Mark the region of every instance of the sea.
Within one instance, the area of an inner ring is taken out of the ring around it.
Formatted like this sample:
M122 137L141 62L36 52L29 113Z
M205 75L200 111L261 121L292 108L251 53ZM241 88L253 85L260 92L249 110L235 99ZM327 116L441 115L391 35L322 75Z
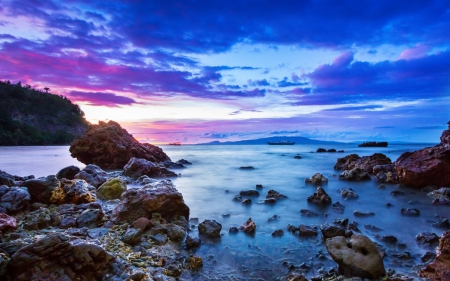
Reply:
M197 223L207 219L218 221L222 225L221 238L202 241L200 248L192 250L179 249L181 254L201 256L205 264L194 280L274 280L291 272L301 272L308 278L336 268L336 264L327 253L324 240L320 234L316 237L302 237L287 231L287 226L303 224L316 227L339 218L348 218L350 222L356 222L360 231L382 247L386 254L383 259L386 269L417 278L416 272L424 265L421 258L426 252L435 252L436 245L423 246L416 242L416 235L422 232L432 232L439 235L447 229L433 227L432 223L442 218L450 218L449 205L432 205L426 192L396 184L384 184L386 188L380 188L381 183L374 178L370 181L356 182L338 180L340 172L333 169L337 159L353 153L363 157L382 152L394 162L403 152L418 150L435 144L391 144L387 147L359 147L355 144L267 145L200 145L160 146L174 162L183 158L193 164L176 170L180 177L171 179L190 209L190 236L198 236ZM21 176L33 175L39 177L56 174L60 169L70 165L86 166L70 156L69 146L0 147L0 169L8 173ZM317 186L304 182L316 173L322 173L330 181L322 186L334 202L338 201L345 206L344 212L340 213L329 207L316 206L307 202L307 198L316 191ZM242 190L255 189L257 184L261 184L260 196L251 198L253 203L248 206L232 200ZM231 226L239 227L250 218L256 223L256 231L252 236L241 232L234 234L228 232ZM270 189L288 196L272 204L262 203ZM340 190L351 188L360 196L356 199L345 199L341 197ZM418 208L421 216L412 217L401 215L401 208ZM388 244L380 241L379 236L392 235L398 239L397 243ZM307 209L318 213L316 217L301 216L300 209ZM357 217L352 213L356 210L375 213L368 217ZM333 153L316 153L319 147L345 151ZM280 237L273 237L272 233L280 228L285 233ZM393 190L403 191L404 195L391 196ZM253 166L253 170L242 170L242 166ZM376 226L379 230L368 229L366 225ZM295 159L295 155L300 155L302 159ZM386 207L387 202L393 207Z

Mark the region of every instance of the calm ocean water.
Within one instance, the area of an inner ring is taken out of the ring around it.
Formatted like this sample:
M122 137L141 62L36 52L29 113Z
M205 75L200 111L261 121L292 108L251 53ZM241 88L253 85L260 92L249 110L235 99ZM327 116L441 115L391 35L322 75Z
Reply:
M449 207L432 205L425 192L386 183L386 189L379 189L380 183L375 180L364 182L347 182L338 180L339 171L332 170L337 158L353 153L364 156L379 152L389 156L393 162L402 152L415 150L432 145L411 144L391 145L386 148L358 148L355 144L330 145L296 145L291 146L239 145L199 146L195 145L161 146L174 162L182 158L194 163L185 169L176 170L182 176L173 180L191 211L191 218L215 220L222 224L222 237L217 241L204 241L201 247L192 253L203 257L205 265L198 279L215 276L222 280L232 280L233 276L248 279L272 280L288 271L286 264L294 264L297 270L304 269L307 276L315 276L320 268L327 270L336 265L327 254L322 237L308 238L298 237L286 231L286 226L303 224L319 226L325 222L331 222L338 218L347 218L351 221L357 221L360 231L376 242L375 233L363 228L366 223L384 229L377 234L396 236L400 244L389 245L378 242L386 248L388 256L384 258L385 267L394 269L398 272L413 275L415 270L414 266L421 263L420 258L426 251L434 251L434 249L420 247L414 238L417 234L424 231L430 231L439 235L445 230L432 227L430 222L437 220L436 215L450 218ZM38 177L57 173L62 168L70 165L85 166L71 157L66 146L52 147L0 147L0 169L9 173L23 176L32 174ZM329 178L329 183L323 186L334 202L339 201L346 207L344 213L338 213L327 207L323 208L307 203L306 198L315 192L316 186L304 183L305 179L319 172ZM255 189L255 184L262 184L261 196L252 199L254 203L247 207L231 199L242 190ZM252 236L243 233L229 234L228 228L242 225L250 216L257 226L256 234ZM259 203L271 188L289 197L272 205ZM350 187L359 195L359 199L343 200L338 190ZM420 209L421 215L417 217L402 216L400 211L404 206ZM318 147L344 149L345 153L315 153ZM310 209L320 214L317 218L301 217L300 209ZM370 211L376 214L371 217L354 217L353 210ZM280 238L271 237L271 232L282 228L285 234ZM389 192L395 189L403 191L407 195L394 197ZM410 258L397 258L392 254L410 252ZM238 170L242 166L253 166L255 170ZM278 221L267 221L274 215L280 216ZM197 236L197 230L193 227L191 235ZM387 202L394 204L390 209L385 206ZM299 153L303 159L293 159Z

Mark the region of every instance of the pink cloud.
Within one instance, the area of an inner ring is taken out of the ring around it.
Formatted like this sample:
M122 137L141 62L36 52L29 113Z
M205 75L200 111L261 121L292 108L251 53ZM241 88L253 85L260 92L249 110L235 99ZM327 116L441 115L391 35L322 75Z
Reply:
M417 45L417 46L404 50L400 55L399 59L402 59L407 60L421 58L426 56L428 51L431 49L429 46L421 45Z

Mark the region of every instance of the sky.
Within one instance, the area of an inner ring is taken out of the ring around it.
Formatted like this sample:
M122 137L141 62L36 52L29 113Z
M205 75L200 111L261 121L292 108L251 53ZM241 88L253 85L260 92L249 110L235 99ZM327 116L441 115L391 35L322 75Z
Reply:
M140 141L161 144L177 141L184 143L201 143L213 141L231 141L276 136L300 136L316 139L348 142L359 141L389 141L437 143L450 118L450 1L420 1L286 0L224 1L204 0L118 1L74 0L66 1L16 0L0 0L0 79L30 85L37 89L50 88L52 93L65 96L79 104L89 122L113 120L118 122Z

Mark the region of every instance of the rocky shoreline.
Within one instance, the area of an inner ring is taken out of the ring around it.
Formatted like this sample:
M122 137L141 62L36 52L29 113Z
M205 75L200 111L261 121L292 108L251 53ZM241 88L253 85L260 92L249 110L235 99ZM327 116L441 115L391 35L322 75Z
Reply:
M201 247L203 240L212 243L224 231L219 223L213 220L198 221L189 217L189 208L184 202L183 197L168 178L178 175L169 169L182 169L191 163L185 159L173 163L164 152L157 150L158 154L151 152L148 157L134 156L139 146L129 138L129 134L117 135L119 124L110 122L97 125L102 137L89 136L77 143L92 150L94 146L102 157L92 156L83 170L73 166L66 167L54 175L42 178L14 176L0 171L0 276L2 280L199 280L203 261L199 256L186 255L186 250ZM450 191L448 177L449 171L450 127L442 135L440 144L435 147L401 155L394 163L382 154L360 157L355 153L339 159L334 168L343 171L338 179L352 181L370 180L374 175L380 183L403 183L415 178L434 176L427 181L436 187L428 187L434 204L448 204ZM347 219L338 219L315 228L307 225L287 226L286 230L299 236L322 236L329 255L338 265L335 269L325 272L321 271L310 280L341 280L352 277L357 278L392 280L411 280L411 277L396 274L391 270L385 270L383 263L384 249L359 232L358 226ZM440 237L433 233L421 233L416 239L422 243L432 245L439 243L436 253L430 253L422 258L425 266L417 272L421 277L433 280L448 280L450 275L450 232L446 231ZM317 186L317 192L306 199L313 204L329 205L334 209L344 208L339 202L334 202L321 186L328 181L322 174L318 173L305 181ZM89 162L93 161L106 167L124 162L122 158L117 159L118 147L130 149L129 158L120 171L106 172L99 166ZM257 226L250 218L239 227L233 227L225 231L255 234ZM308 280L295 266L288 274L281 273L276 280ZM242 190L234 199L244 204L252 204L251 199L259 190ZM263 204L273 204L288 196L270 189ZM351 188L340 191L343 198L358 198L357 194ZM408 216L420 215L420 210L409 208L401 211ZM199 237L192 236L189 227L198 227ZM314 212L302 209L301 216L315 216ZM283 236L283 229L272 232L273 237ZM354 216L370 216L370 212L361 211ZM380 241L388 241L396 237L380 236ZM107 145L101 146L105 139L111 140ZM155 161L155 155L160 155L159 161ZM423 188L424 184L411 185ZM107 137L111 133L116 137ZM260 191L262 186L256 186Z

